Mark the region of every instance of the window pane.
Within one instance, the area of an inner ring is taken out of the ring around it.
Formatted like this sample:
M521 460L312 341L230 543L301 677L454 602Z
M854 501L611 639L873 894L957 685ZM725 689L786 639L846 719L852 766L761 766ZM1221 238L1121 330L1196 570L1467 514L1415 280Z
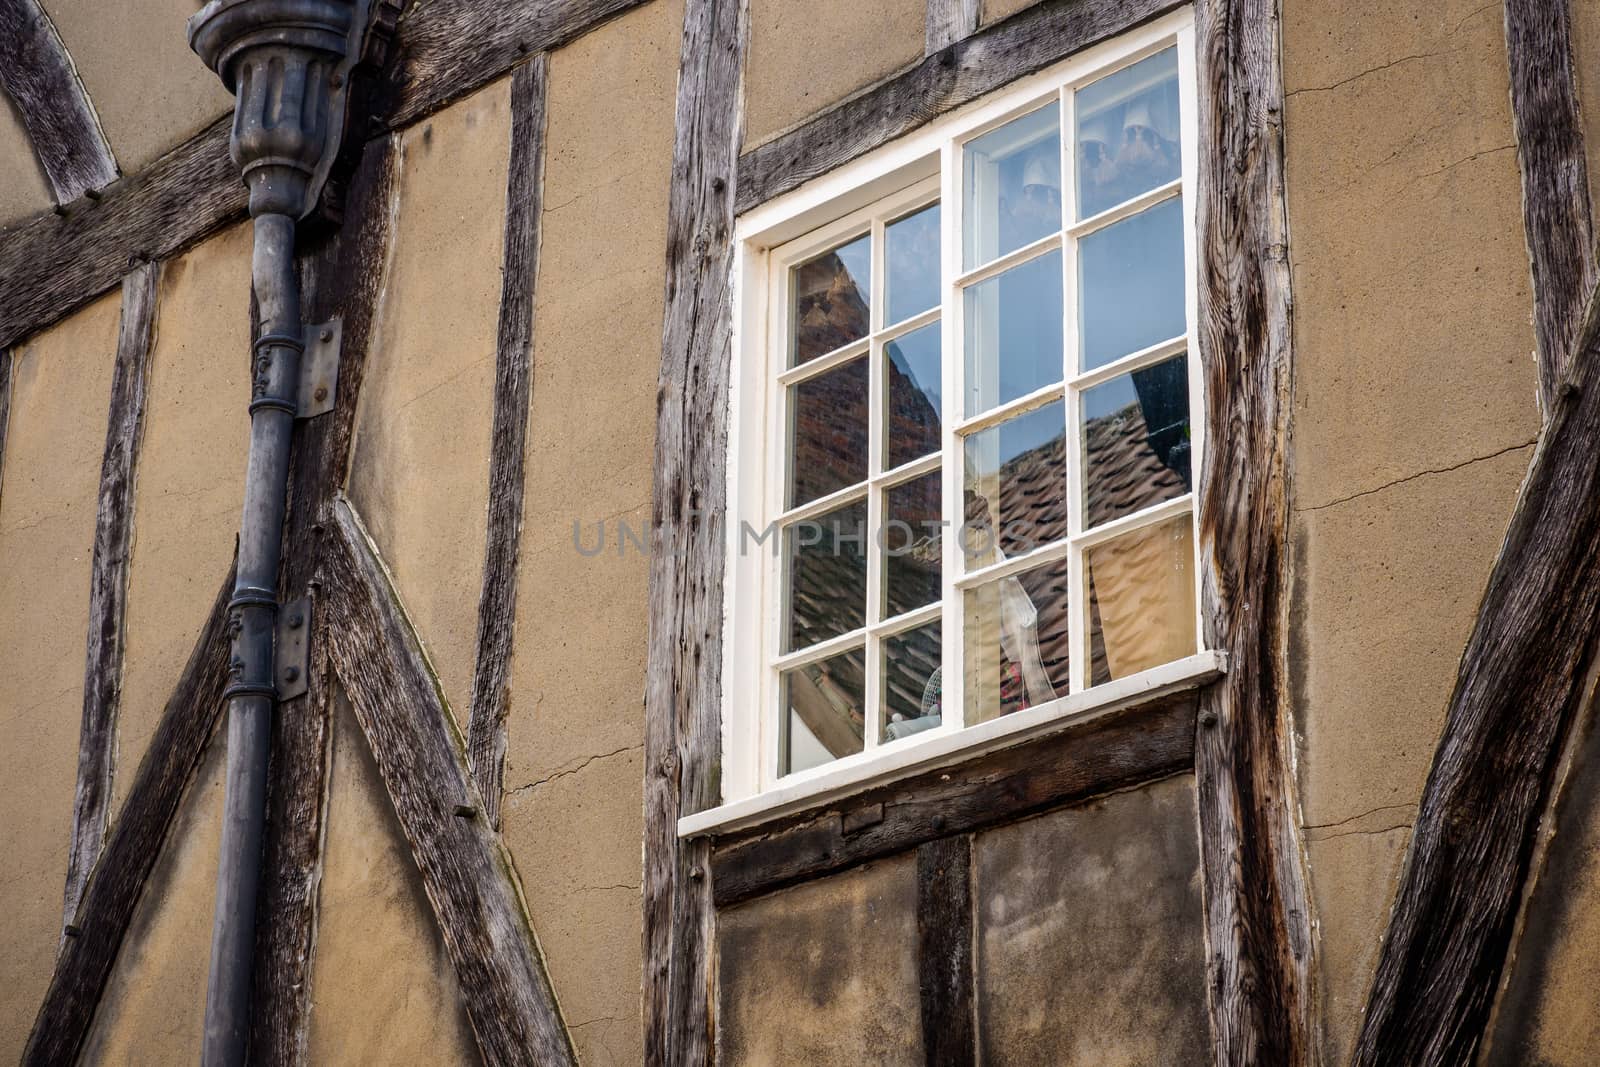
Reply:
M879 741L891 741L910 736L940 725L942 712L941 630L938 622L883 639L882 645L882 733Z
M1076 139L1078 218L1088 217L1181 176L1177 50L1168 49L1077 91L1075 105L1078 126Z
M1191 489L1190 418L1186 356L1117 377L1083 392L1086 526L1090 528L1186 493Z
M972 724L1031 707L1069 693L1069 661L1070 655L1069 562L1064 559L971 589L963 594L966 723Z
M964 297L965 333L966 416L974 416L1063 378L1063 309L1061 252L1054 250L967 289Z
M871 235L863 236L794 268L792 272L792 342L791 365L798 365L866 336L870 329L871 257Z
M940 264L940 207L935 204L918 212L888 225L885 230L886 246L886 325L894 324L939 304Z
M891 618L938 600L941 595L941 474L935 472L885 490L884 528L881 535L885 558L883 613L885 618Z
M886 439L884 452L886 469L891 469L939 450L941 446L941 325L934 323L889 342L884 347L887 390L888 416L885 422Z
M964 147L963 269L971 269L1061 229L1060 133L1059 104L1053 103L972 140Z
M1097 685L1196 653L1194 554L1192 517L1186 515L1124 535L1086 551L1086 573L1091 599L1091 684Z
M859 483L867 478L869 364L864 356L789 387L790 411L789 455L791 476L787 507L795 507L839 489Z
M1067 536L1068 528L1065 453L1065 404L1056 401L968 437L965 446L964 522L960 538L967 571L990 565Z
M1087 370L1184 333L1186 326L1184 287L1184 254L1181 199L1172 198L1083 238L1080 244L1080 316L1082 324L1082 370Z
M865 651L860 648L811 664L785 671L780 675L780 706L782 713L780 736L779 775L783 775L815 767L840 757L860 752L863 747L865 712Z
M817 517L792 523L784 532L784 551L788 573L789 615L783 650L787 653L860 628L865 624L866 576L866 504L863 499Z

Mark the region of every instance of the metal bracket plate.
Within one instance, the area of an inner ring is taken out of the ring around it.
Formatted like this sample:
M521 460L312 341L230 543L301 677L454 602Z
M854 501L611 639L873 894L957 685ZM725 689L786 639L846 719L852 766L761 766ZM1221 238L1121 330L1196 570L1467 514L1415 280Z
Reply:
M278 615L275 651L276 686L278 700L287 700L305 694L308 690L310 632L312 623L312 600L308 597L304 597L281 606Z
M338 317L325 323L306 325L304 335L305 348L301 359L297 403L297 417L303 419L311 418L331 411L335 403L342 338L342 322Z

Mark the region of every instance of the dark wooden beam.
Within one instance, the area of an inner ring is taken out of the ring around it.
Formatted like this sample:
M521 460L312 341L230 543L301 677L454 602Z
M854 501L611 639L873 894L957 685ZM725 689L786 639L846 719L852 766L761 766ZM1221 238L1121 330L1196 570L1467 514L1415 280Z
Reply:
M0 491L3 491L4 469L4 455L10 412L14 360L11 350L0 347Z
M471 765L491 827L499 828L517 591L517 571L523 512L526 441L533 372L532 353L543 177L548 58L543 53L514 73L511 96L512 120L491 440L485 562L478 610L476 659L468 734Z
M971 835L958 835L924 843L917 849L917 916L919 989L924 1056L927 1067L969 1067L978 1063L974 961L975 894Z
M1535 283L1535 323L1546 423L1467 644L1425 788L1353 1063L1439 1065L1472 1062L1483 1038L1533 864L1542 813L1549 807L1561 751L1588 698L1587 683L1600 629L1600 290L1596 292L1583 140L1571 59L1570 18L1566 0L1507 0L1505 8L1513 109L1524 187L1524 215Z
M116 179L116 162L61 38L36 0L0 0L0 86L13 102L59 205L73 202L89 190L98 190Z
M932 55L976 32L979 20L981 0L928 0L925 25L925 55Z
M322 600L334 666L368 742L435 913L482 1056L488 1064L576 1065L576 1059L513 878L511 858L483 816L483 803L468 769L465 751L418 640L358 519L342 499L328 528Z
M230 567L195 646L169 700L84 893L68 937L64 940L50 983L21 1059L31 1067L75 1063L88 1033L91 1021L143 888L220 717L229 653L225 608L234 583Z
M64 923L71 923L89 875L99 855L108 822L125 642L124 621L135 503L134 490L144 419L145 401L156 320L160 271L159 264L144 264L124 278L120 324L100 482L90 582L85 681L72 829L64 901Z
M934 53L904 73L838 105L788 133L748 151L739 158L737 209L740 213L830 171L985 94L1176 7L1181 0L1046 0L1035 6Z
M679 841L678 817L715 806L720 800L723 526L731 338L731 245L747 24L742 0L687 0L681 50L667 235L665 311L657 402L645 705L643 932L645 1061L649 1067L709 1064L714 1059L710 959L713 920L706 840Z
M1199 488L1204 635L1206 646L1229 653L1229 674L1202 693L1195 755L1208 954L1208 999L1217 1063L1298 1064L1309 1061L1311 929L1290 753L1293 739L1281 651L1287 626L1286 587L1289 507L1286 467L1286 432L1292 351L1282 141L1282 84L1275 0L1203 0L1196 7L1199 155L1196 204L1199 245L1198 332L1205 385L1206 444Z
M357 409L368 354L373 344L378 297L385 283L399 164L399 150L392 135L369 143L346 198L344 228L301 256L300 268L305 314L311 323L341 318L341 360L334 411L297 424L292 452L279 593L284 604L310 594L314 598L307 695L282 704L274 720L265 859L258 899L251 1048L256 1063L283 1065L305 1063L311 1003L319 887L323 869L334 681L328 647L329 626L317 616L316 571L332 505L348 473Z
M711 862L716 906L723 908L771 891L912 849L953 834L968 833L1188 770L1193 765L1196 695L1192 690L1129 707L945 767L939 767L798 814L782 816L719 836Z

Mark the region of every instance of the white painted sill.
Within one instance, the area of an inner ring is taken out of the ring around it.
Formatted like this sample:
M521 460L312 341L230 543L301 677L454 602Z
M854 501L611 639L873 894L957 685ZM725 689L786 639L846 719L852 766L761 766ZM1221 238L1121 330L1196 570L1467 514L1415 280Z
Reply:
M1002 717L956 731L942 733L836 762L816 773L755 795L678 819L678 837L682 838L729 832L940 767L954 764L1168 695L1199 688L1226 674L1227 657L1225 652L1207 651Z

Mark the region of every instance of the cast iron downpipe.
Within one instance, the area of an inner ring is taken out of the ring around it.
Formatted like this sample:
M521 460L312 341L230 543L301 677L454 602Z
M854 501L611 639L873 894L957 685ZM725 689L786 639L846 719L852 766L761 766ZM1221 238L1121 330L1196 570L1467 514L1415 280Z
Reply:
M296 225L316 204L342 135L344 86L364 21L356 0L212 0L189 21L189 44L237 97L230 151L247 184L254 231L252 279L260 316L260 335L253 347L250 445L240 529L236 581L229 607L230 656L225 804L215 906L202 1061L208 1067L243 1065L250 1028L256 897L261 865L272 717L277 701L274 654L278 575L291 437L296 417L304 330L294 260Z

